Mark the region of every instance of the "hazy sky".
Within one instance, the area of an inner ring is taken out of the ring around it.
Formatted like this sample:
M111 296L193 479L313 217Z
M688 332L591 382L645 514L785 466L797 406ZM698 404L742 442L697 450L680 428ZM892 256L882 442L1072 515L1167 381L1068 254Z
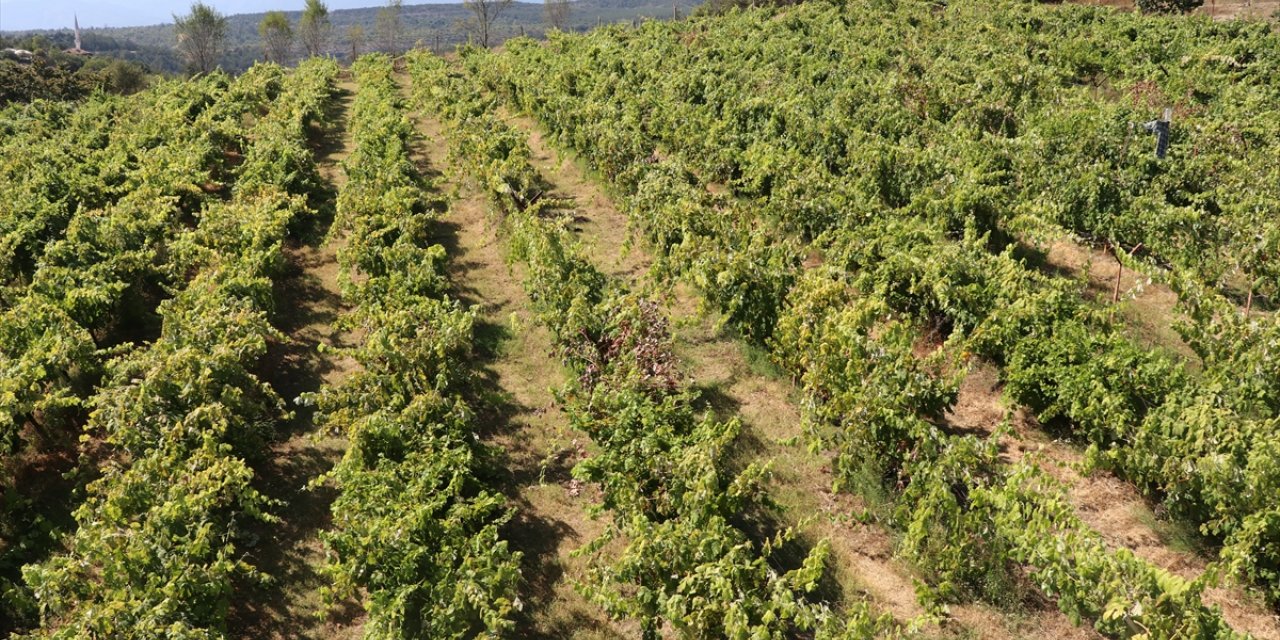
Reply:
M0 31L69 28L77 14L82 28L98 26L137 26L171 22L173 14L186 14L193 0L0 0ZM225 14L256 13L272 10L301 10L305 0L204 0ZM384 0L326 0L330 10L384 5ZM414 0L405 4L422 4L434 0Z

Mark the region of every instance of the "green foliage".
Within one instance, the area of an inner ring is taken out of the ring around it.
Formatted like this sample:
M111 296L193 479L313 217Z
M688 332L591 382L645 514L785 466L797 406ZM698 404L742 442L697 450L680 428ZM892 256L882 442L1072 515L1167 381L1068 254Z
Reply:
M332 28L327 5L320 0L306 0L299 25L298 32L308 57L313 57L321 55L325 52L328 38Z
M6 59L0 59L0 106L15 102L31 102L37 100L77 100L91 94L98 85L90 74L79 74L68 68L51 60L47 56L41 55L28 64Z
M85 105L70 115L68 136L83 135L85 146L77 153L72 139L14 139L11 150L29 149L32 156L14 160L4 170L16 181L6 184L2 208L13 215L4 218L4 243L13 249L3 270L8 289L2 295L14 305L0 322L0 333L7 335L3 348L4 385L16 395L5 397L4 437L10 444L27 423L47 430L52 422L74 416L101 366L96 349L104 331L122 311L121 302L129 293L136 293L165 271L162 247L173 238L187 198L197 208L204 195L197 185L208 178L214 143L231 129L224 116L206 108L212 99L227 97L225 78L213 78L187 86L173 83L128 100ZM22 407L24 395L44 396L39 405ZM61 175L40 177L63 167ZM162 134L155 126L173 127ZM87 119L106 119L92 125ZM55 431L71 426L64 422Z
M480 452L475 441L476 412L467 402L476 314L448 297L443 248L430 242L440 202L408 156L413 132L392 76L391 58L372 54L361 58L353 68L360 87L350 113L355 150L344 163L348 179L339 193L337 218L332 232L346 232L349 241L338 257L343 270L343 296L355 309L341 321L363 335L363 343L349 352L363 369L315 397L323 423L346 434L352 446L325 479L341 492L332 506L334 525L323 537L334 558L324 571L333 581L327 596L335 600L363 590L368 616L366 638L464 638L508 632L521 605L516 595L521 554L510 549L498 531L512 516L504 497L480 482Z
M510 258L524 266L525 286L541 321L551 330L566 365L578 376L562 394L572 424L599 445L599 452L575 466L574 477L602 488L601 510L611 516L607 531L577 552L591 558L589 575L578 588L612 616L638 621L644 638L658 638L665 628L690 637L782 638L797 630L817 630L822 637L839 637L843 633L892 634L892 624L854 606L845 621L837 622L829 608L806 600L823 573L829 549L824 541L811 551L800 566L781 574L770 559L775 549L793 539L796 532L787 529L759 544L733 524L748 506L761 502L769 465L753 464L737 473L728 470L725 457L741 428L736 420L723 422L695 413L695 395L685 385L672 350L667 323L655 301L629 293L586 261L567 227L567 217L541 197L547 189L531 162L524 137L492 113L492 102L440 58L414 53L409 60L416 96L424 106L445 116L451 153L482 185L502 217Z
M1183 24L1083 8L900 3L893 6L812 4L781 11L752 11L684 25L662 24L511 43L498 55L471 54L466 62L477 78L544 122L552 138L575 149L622 193L635 228L656 248L663 272L696 285L708 304L731 310L738 301L735 270L698 271L749 246L779 253L777 259L753 259L750 281L783 283L733 323L768 346L806 392L808 427L816 448L835 449L840 480L863 483L870 465L894 500L893 522L904 531L902 550L930 575L931 591L945 599L994 598L1024 570L1066 610L1112 636L1126 637L1144 628L1194 637L1230 637L1218 613L1199 605L1199 588L1163 576L1147 563L1109 551L1068 511L1054 486L1009 484L1022 473L997 459L993 440L952 435L945 427L957 380L975 355L999 365L1011 398L1064 425L1092 447L1091 460L1123 473L1144 489L1187 507L1208 534L1232 542L1222 556L1230 568L1267 586L1273 571L1270 509L1228 495L1261 496L1234 483L1244 476L1217 472L1247 464L1253 486L1270 486L1270 439L1243 408L1199 413L1218 422L1173 438L1177 412L1203 383L1220 395L1231 383L1198 377L1127 339L1111 317L1081 300L1078 283L1038 273L1005 244L1022 229L1058 223L1129 248L1142 241L1146 264L1170 264L1193 281L1214 280L1240 255L1212 241L1229 228L1207 212L1240 195L1206 191L1204 155L1156 163L1146 150L1124 144L1125 123L1144 113L1142 104L1100 98L1081 72L1108 74L1104 81L1141 88L1146 72L1178 63L1119 34L1140 27L1183 33ZM1194 24L1183 47L1208 46L1244 35L1241 27ZM1030 512L1045 514L1047 525L1029 537L1011 523ZM1103 36L1114 48L1085 60L1074 45ZM1197 74L1223 86L1226 76L1199 67L1177 73L1171 85ZM822 255L802 256L794 236L814 238ZM1263 52L1274 44L1249 31L1248 44ZM708 180L724 183L729 196L706 193ZM936 330L942 344L921 344L924 328ZM1248 85L1256 92L1268 75L1259 67ZM1218 433L1257 434L1224 442ZM1224 353L1250 353L1224 342ZM696 245L687 255L669 248ZM1157 184L1164 200L1148 195Z
M281 338L269 321L273 283L290 219L304 212L298 197L245 175L231 201L209 203L193 228L183 229L166 211L175 207L171 199L159 201L156 216L123 215L119 218L86 217L83 237L74 221L61 245L67 257L83 257L87 263L61 272L87 294L66 300L68 315L87 317L106 312L111 296L120 292L107 281L135 270L155 276L169 274L175 295L158 306L163 328L157 340L106 362L104 379L87 403L92 409L86 429L101 436L114 452L75 515L78 528L65 540L65 550L22 571L39 610L41 628L30 637L223 638L233 581L262 577L241 555L246 522L273 520L270 501L255 489L249 460L259 456L276 422L284 418L284 402L253 372L269 341ZM337 65L326 61L301 69L278 85L251 73L245 82L260 89L279 88L280 95L259 121L263 132L289 132L298 146L305 145L305 128L276 129L271 121L301 122L295 110L305 104L318 111L332 91ZM242 112L231 106L233 133ZM39 294L43 281L39 272L32 289Z
M178 47L187 64L188 69L193 73L208 73L216 69L224 47L227 35L227 18L212 7L202 2L197 1L191 5L190 13L184 17L174 16L174 25Z
M281 11L271 11L266 13L258 26L258 32L263 42L264 51L267 61L283 64L287 62L293 42L294 33L286 15Z
M495 93L541 118L556 142L575 148L614 188L664 283L687 282L745 339L768 352L802 391L811 446L832 453L836 485L864 487L886 501L885 519L901 532L899 552L919 567L925 603L1015 598L1024 580L1109 637L1237 638L1201 595L1219 573L1246 578L1280 601L1280 323L1249 308L1277 296L1275 124L1276 36L1262 25L1122 14L1090 7L910 1L732 11L719 18L510 42L501 54L463 48L460 67L422 53L409 56L417 102L443 116L455 165L478 182L497 210L510 256L574 380L562 394L571 422L600 448L573 473L601 488L607 531L580 551L591 560L580 589L612 616L633 620L645 634L756 638L893 635L901 629L854 606L842 617L810 599L830 551L823 543L785 572L773 554L795 531L755 541L737 523L763 496L768 464L731 469L726 457L741 427L698 413L658 305L595 269L576 245L564 208L534 167L525 138L496 114ZM0 109L0 443L9 451L87 424L113 451L61 552L24 570L27 591L1 575L13 611L38 608L41 637L222 637L232 581L261 577L241 556L245 521L272 519L249 466L284 413L283 401L253 373L276 334L269 321L283 243L321 183L304 138L331 96L335 64L316 59L294 73L263 64L233 82L219 72L125 97L94 97L75 107L38 101ZM476 313L449 297L445 249L431 242L441 202L409 157L413 130L384 55L356 63L355 141L333 231L347 235L342 292L354 310L341 321L364 339L350 354L364 370L313 398L326 425L348 435L352 447L325 480L335 486L330 598L364 594L370 638L469 637L513 630L520 559L498 532L512 517L504 498L485 484L470 393ZM975 357L998 366L1007 397L1087 445L1089 464L1114 469L1221 546L1221 562L1196 581L1181 580L1107 544L1078 519L1060 487L1029 463L1008 464L999 455L1000 430L981 439L949 428L959 382ZM1128 337L1114 314L1083 300L1079 283L1043 273L1023 261L1019 235L1066 229L1177 285L1180 333L1199 365L1152 352ZM13 70L10 98L80 97L105 81L38 66ZM216 52L220 17L199 3L180 25L190 54ZM1172 154L1159 162L1133 127L1171 104L1176 113ZM134 301L150 301L163 325L151 344L115 346ZM327 25L324 3L308 2L304 28Z
M28 423L45 435L69 431L80 408L85 379L91 379L98 367L96 347L91 335L52 302L40 296L29 296L22 299L0 317L0 409L0 445L7 456L21 446L20 434Z
M997 534L1012 541L1011 557L1040 569L1031 575L1044 592L1058 599L1060 608L1073 618L1087 617L1096 619L1095 628L1111 637L1186 638L1224 638L1243 637L1231 631L1217 613L1206 608L1200 600L1206 577L1192 582L1150 566L1125 549L1110 553L1101 537L1081 523L1059 487L1036 466L1019 464L1007 476L1004 485L975 492L973 499L976 510L991 510ZM1081 589L1082 577L1092 583L1091 588ZM1043 544L1046 538L1057 540L1055 545Z
M149 72L146 67L134 62L120 59L111 59L104 57L95 57L90 60L80 69L79 74L96 74L100 80L102 89L107 92L125 95L130 95L146 88L151 80Z
M1204 0L1137 0L1136 5L1139 11L1149 14L1163 14L1188 13L1204 4Z

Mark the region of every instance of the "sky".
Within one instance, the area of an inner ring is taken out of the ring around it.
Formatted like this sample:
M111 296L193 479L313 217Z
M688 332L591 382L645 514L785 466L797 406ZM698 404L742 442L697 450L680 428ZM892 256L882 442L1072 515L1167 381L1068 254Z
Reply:
M82 28L108 26L115 27L148 25L171 22L175 13L180 15L189 12L192 0L0 0L0 31L70 28L76 15ZM257 13L273 10L301 10L304 0L204 0L225 14ZM383 5L382 0L326 0L330 10ZM433 0L415 0L405 4L419 4Z

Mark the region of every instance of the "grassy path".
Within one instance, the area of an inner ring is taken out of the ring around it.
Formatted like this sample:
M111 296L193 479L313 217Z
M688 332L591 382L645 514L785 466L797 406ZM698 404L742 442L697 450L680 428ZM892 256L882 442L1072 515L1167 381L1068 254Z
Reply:
M345 451L346 441L342 434L320 432L314 423L312 410L295 404L297 396L340 381L358 366L352 359L329 351L321 352L318 346L352 346L354 337L334 329L335 322L345 309L339 292L337 254L343 240L326 241L326 233L332 220L336 191L346 179L340 163L352 150L345 120L356 87L344 76L329 120L333 125L317 146L317 166L329 189L318 201L318 217L298 234L285 249L289 271L277 284L277 326L288 339L274 345L267 359L274 367L265 375L295 413L291 421L281 426L268 458L256 466L261 491L284 504L275 511L281 522L256 528L257 544L248 550L249 560L273 579L266 586L244 585L233 597L230 636L259 639L342 639L359 637L361 611L355 602L346 603L324 621L319 616L325 609L319 590L328 582L320 572L326 553L318 534L327 527L334 491L324 488L308 489L308 482L330 469Z
M446 247L456 296L479 309L477 368L484 377L489 396L482 399L481 432L496 452L494 485L505 490L517 512L502 534L523 554L523 611L517 621L519 638L603 639L633 637L639 631L611 621L595 606L576 592L572 583L584 573L586 561L570 554L602 531L606 522L590 519L586 510L595 500L594 490L571 480L570 469L588 453L588 438L572 430L552 391L565 382L563 369L553 349L550 333L536 322L517 272L507 266L485 196L460 175L439 176L441 188L452 193L449 212L438 227L440 235L435 240ZM422 162L428 167L447 167L447 147L438 120L416 113L417 126L422 135Z
M1155 565L1191 580L1204 572L1217 555L1217 549L1207 545L1191 525L1160 517L1160 506L1154 506L1130 483L1102 470L1086 477L1077 470L1084 459L1078 446L1048 436L1024 410L1016 412L1013 422L1020 438L1013 458L1035 449L1043 456L1046 470L1070 486L1070 497L1082 519L1101 534L1113 547L1126 548ZM1148 349L1165 351L1172 357L1186 361L1192 372L1203 366L1200 359L1174 328L1179 316L1177 294L1167 285L1154 281L1145 273L1127 268L1121 270L1111 254L1064 236L1040 247L1045 271L1084 281L1086 298L1100 305L1112 305L1112 296L1118 292L1119 300L1114 303L1123 333ZM1224 617L1233 628L1253 634L1256 638L1280 638L1280 615L1265 604L1260 595L1236 584L1206 590L1205 602L1223 608ZM974 386L987 385L998 391L993 372L986 372ZM1255 307L1254 315L1265 315L1271 312Z
M1023 408L1010 406L1004 399L996 368L984 362L972 370L961 385L956 405L948 417L949 425L957 430L987 435L1007 417L1014 431L1001 441L1002 459L1012 463L1032 455L1039 466L1067 487L1067 497L1083 522L1099 534L1112 549L1126 549L1155 566L1190 580L1202 575L1216 556L1216 549L1205 548L1196 532L1159 516L1157 509L1130 483L1105 470L1083 474L1084 454L1079 446L1046 430ZM1224 618L1234 629L1247 632L1258 638L1280 639L1280 618L1257 596L1237 584L1207 589L1203 597L1207 604L1222 608Z

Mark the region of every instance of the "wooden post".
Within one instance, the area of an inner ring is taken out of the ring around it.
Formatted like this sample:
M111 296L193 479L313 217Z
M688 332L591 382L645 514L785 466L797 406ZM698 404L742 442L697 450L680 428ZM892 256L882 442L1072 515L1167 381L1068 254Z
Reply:
M1254 296L1254 286L1253 279L1250 278L1248 292L1246 300L1245 313L1245 319L1250 317L1252 304Z
M1123 271L1123 263L1119 255L1120 250L1118 245L1109 243L1114 258L1116 259L1118 267L1113 291L1112 302L1113 304L1117 303L1119 298L1121 285L1121 279ZM1139 243L1134 248L1127 252L1131 258L1136 252L1142 248L1143 243Z
M1114 244L1108 243L1109 248L1113 256L1117 263L1117 271L1113 289L1112 304L1117 303L1120 295L1121 281L1123 270L1123 263L1120 258L1118 246Z
M673 2L673 19L678 21L680 18L680 16L677 2Z
M1163 116L1157 124L1157 140L1156 157L1162 159L1166 157L1169 143L1172 114L1172 108L1166 107L1163 112Z
M1115 255L1118 266L1114 286L1112 300L1113 304L1117 303L1119 298L1121 285L1121 280L1123 272L1123 264L1117 255Z

